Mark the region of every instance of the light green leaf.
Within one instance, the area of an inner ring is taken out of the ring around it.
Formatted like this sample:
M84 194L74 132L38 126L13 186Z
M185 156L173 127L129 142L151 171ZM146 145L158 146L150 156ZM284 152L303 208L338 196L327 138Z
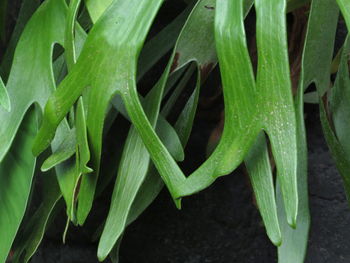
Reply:
M112 0L85 0L85 3L87 7L88 11L93 22L94 24L98 20L108 7L114 1Z
M5 86L1 78L0 79L0 106L4 107L5 110L9 111L11 110L11 106L9 97Z
M67 11L67 19L65 31L65 40L64 42L66 63L69 72L73 66L76 62L76 58L75 41L74 35L75 31L75 27L77 15L79 8L81 0L71 0ZM98 2L96 1L90 1L93 2Z
M285 19L284 15L285 5L282 1L256 1L257 23L257 37L259 60L256 86L245 40L242 6L238 3L218 1L216 21L216 40L224 89L225 109L225 128L219 144L207 161L193 174L187 180L186 185L196 185L200 190L208 185L217 177L228 173L239 164L254 141L260 129L265 129L270 138L279 176L283 179L284 199L287 205L288 221L291 225L295 225L297 205L296 176L296 127L293 103L290 88L288 59L285 35ZM190 189L181 195L191 194L194 190ZM262 18L264 17L273 17L275 22Z
M150 24L161 1L149 0L141 4L133 1L113 3L95 25L91 31L77 64L54 95L49 100L46 106L43 123L34 147L34 152L37 154L47 147L55 132L56 128L85 87L90 86L87 99L87 124L91 137L92 161L97 175L101 150L101 137L105 110L112 95L119 93L122 97L130 117L152 157L155 164L178 206L178 198L199 191L211 184L217 177L228 173L238 166L255 139L260 129L265 128L270 138L286 205L287 219L290 225L295 225L297 213L296 156L296 121L290 85L288 58L286 40L285 1L267 2L257 0L257 33L259 60L256 90L248 53L245 43L242 6L224 3L217 9L216 37L218 50L220 54L226 104L226 122L233 128L225 127L223 137L215 151L203 165L190 176L186 178L156 134L148 120L141 106L136 89L135 80L136 59ZM83 197L79 203L83 211L90 211L97 176L83 180L82 189L89 195ZM96 65L104 75L104 82L96 81L97 74L88 73ZM120 10L132 10L133 14L126 16ZM235 36L238 30L239 37L231 37L230 33L233 27ZM81 223L86 219L86 212L81 215ZM241 85L234 89L230 88L236 82ZM261 18L273 17L274 22ZM179 64L184 59L180 53ZM235 103L234 97L241 99ZM117 29L112 25L118 23ZM116 62L115 68L110 64ZM232 71L232 67L240 70ZM142 23L143 29L138 29ZM273 44L270 43L273 35Z
M91 176L83 178L80 191L78 210L78 221L83 223L91 207L100 163L102 131L105 112L112 96L119 91L123 97L137 102L138 109L142 111L144 120L147 120L139 103L135 85L135 75L137 56L141 48L149 27L162 1L151 0L142 2L136 1L120 1L112 4L94 26L89 34L81 54L75 66L57 90L58 92L47 104L42 127L33 150L37 153L44 149L53 137L56 127L70 108L84 88L88 86L92 87L86 95L87 119L87 125L90 138L92 158L92 165L95 171ZM100 76L94 72L88 72L97 68L105 74L102 82ZM61 104L59 112L55 106ZM123 10L131 10L127 15ZM60 98L65 101L58 102Z

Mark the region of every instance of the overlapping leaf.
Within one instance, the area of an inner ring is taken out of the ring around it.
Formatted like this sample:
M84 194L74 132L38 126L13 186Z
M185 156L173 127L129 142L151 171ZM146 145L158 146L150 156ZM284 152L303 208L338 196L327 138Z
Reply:
M34 110L30 110L29 116L23 123L24 127L21 130L15 143L12 147L12 151L8 152L15 137L17 130L21 123L24 116L29 108L33 103L37 103L43 106L49 95L54 89L54 81L52 76L51 55L54 43L59 41L63 35L62 24L64 20L65 5L63 1L48 1L39 9L27 25L18 43L14 57L13 66L7 84L7 90L11 100L12 107L9 113L0 107L0 117L2 124L0 128L0 161L1 159L0 184L2 189L1 194L1 204L0 209L3 215L0 220L8 220L0 225L6 229L0 230L3 233L1 241L0 261L3 262L7 256L9 250L25 211L30 190L34 171L35 159L28 148L32 147L33 137L35 136L37 121Z
M100 240L98 255L100 259L104 259L109 253L118 239L120 239L125 227L130 209L143 182L144 182L149 166L150 159L147 150L143 144L141 139L138 135L136 130L132 128L127 139L122 159L119 168L118 176L112 198L111 206L105 227ZM197 3L182 30L180 34L171 59L168 64L167 71L173 65L173 72L183 67L194 59L198 64L198 74L197 86L200 84L200 70L206 69L208 72L216 62L216 60L213 32L214 11L203 7L208 6L215 7L215 1L211 0L204 0ZM145 109L152 124L154 126L158 117L159 108L162 97L157 95L157 89L164 89L160 85L156 85L155 87L146 98ZM188 107L192 110L184 111L190 117L188 122L192 123L194 118L195 107ZM203 43L194 50L191 46L193 46L191 39L195 39L199 43ZM185 135L183 140L186 141L189 135L188 131L180 133ZM200 87L196 87L196 92L195 101L198 101L198 92ZM184 122L180 122L187 128L192 126ZM169 136L167 141L171 142L174 139ZM160 128L159 131L165 133ZM169 73L165 72L166 76Z
M54 174L51 174L43 176L42 189L42 201L40 205L29 219L24 226L24 231L17 238L14 247L14 255L11 262L24 263L28 262L33 255L37 249L44 235L46 228L48 224L49 218L54 208L61 196L60 190L56 181L51 179L54 178Z
M297 96L295 101L297 110L298 130L298 146L299 150L298 167L298 185L299 197L298 224L295 230L289 228L284 222L285 217L281 195L278 188L277 195L279 210L280 222L282 230L283 240L282 246L278 250L279 262L298 263L304 262L306 252L310 222L309 208L308 203L307 176L307 155L303 108L303 94L307 87L314 81L320 94L328 88L330 81L329 75L333 51L333 47L338 16L338 9L333 0L323 1L317 0L313 0L309 17L308 28L303 51L302 67L301 71ZM319 25L322 25L322 31L319 30Z
M245 41L244 29L242 21L242 7L237 4L219 1L222 5L217 11L217 23L216 27L217 45L222 76L224 86L225 106L225 127L221 141L216 150L221 158L219 167L223 169L228 166L238 165L254 141L260 129L265 129L270 139L279 177L283 182L284 199L288 215L287 220L291 225L295 224L297 211L296 168L296 126L294 110L290 88L288 59L287 55L286 40L284 35L285 29L285 3L281 1L273 1L269 3L262 1L256 1L257 22L258 68L256 85ZM265 17L273 17L274 19L262 19ZM280 23L273 23L277 18ZM215 153L213 153L211 158L215 158ZM236 127L231 129L227 126ZM228 70L232 68L236 70Z
M275 244L279 245L279 262L302 263L305 256L309 225L306 167L306 144L303 114L303 94L309 83L315 82L319 96L321 119L326 138L344 180L346 191L350 194L348 127L349 71L348 62L349 40L344 46L335 85L330 91L330 70L338 12L336 0L313 0L304 51L299 89L294 102L292 97L287 49L285 12L306 4L308 0L256 0L258 65L255 78L247 47L243 22L246 11L253 1L199 0L195 6L189 5L187 9L146 46L139 62L138 57L153 20L163 1L159 0L85 0L93 25L85 41L85 34L79 26L75 27L80 0L71 0L68 10L64 0L46 0L28 23L16 47L21 28L38 5L38 1L26 0L2 66L2 76L7 79L13 53L16 46L13 64L6 87L0 81L0 187L0 211L7 216L0 216L0 232L5 234L0 243L0 262L5 260L26 208L36 161L30 151L37 125L37 115L46 103L43 123L33 149L36 155L50 146L54 153L43 165L43 171L54 167L60 189L66 202L69 219L78 224L83 224L92 207L100 166L105 119L115 95L119 95L122 100L114 99L113 104L132 124L120 164L110 212L99 246L98 257L103 260L120 241L125 228L153 201L165 182L178 208L181 198L206 188L219 177L229 173L245 160L268 235ZM190 135L199 95L199 89L202 79L216 64L215 43L220 64L225 104L225 126L221 140L212 154L194 173L186 177L175 162L183 160L183 150ZM53 208L60 196L55 177L50 176L46 182L53 191L45 191L45 199L33 217L16 254L16 261L28 261L38 246ZM160 113L161 102L172 85L181 77L180 82L162 112L167 115L194 69L183 67L192 61L198 66L196 87L173 128ZM171 48L178 37L176 46L164 73L154 89L143 99L137 92L136 82ZM52 71L52 50L57 42L65 48L65 54L59 57L57 65L66 62L69 74L60 76L63 80L56 92L47 100L56 87ZM263 131L271 143L272 152L277 168L277 202L279 223L277 219L273 179ZM337 0L349 29L350 26L350 2L345 0ZM191 9L190 19L179 32ZM70 127L64 118L69 113ZM327 91L331 96L328 104ZM94 170L90 175L90 164Z
M288 222L295 225L297 205L296 176L296 149L295 114L290 90L289 72L285 35L285 3L281 2L271 7L264 3L257 2L258 26L257 30L260 59L257 79L258 89L261 93L258 100L255 100L254 82L246 46L236 45L232 53L236 57L226 56L222 61L223 78L226 102L226 121L231 125L238 124L234 131L226 126L220 143L212 155L196 172L186 179L174 160L155 133L144 112L139 101L135 84L135 60L145 35L134 22L141 7L138 3L136 8L133 1L118 1L118 5L113 3L95 25L90 34L75 68L65 80L46 106L43 123L35 144L34 151L38 153L45 149L55 133L55 129L84 88L91 86L88 93L88 104L87 125L92 137L93 166L98 168L101 148L101 133L105 109L112 95L118 91L122 97L129 115L150 153L151 157L172 195L175 199L199 191L213 182L215 178L231 171L240 163L261 128L265 128L269 134L282 183L282 187L285 198ZM221 34L228 33L235 19L227 14L227 9L241 13L237 24L243 24L243 6L236 6L235 10L229 9L230 5L218 9L216 32L219 54L227 48L224 44L220 47ZM230 87L235 81L235 73L224 73L238 62L244 62L240 67L246 69L243 79L236 77L238 82L245 81L241 88L245 87L245 91L241 94ZM150 1L144 9L139 22L149 25L160 2ZM97 61L101 71L104 64L108 64L108 68L104 69L104 73L112 76L99 83L94 83L94 79L88 72ZM92 177L81 186L84 193L94 189L96 177ZM133 21L129 21L120 11L124 7L135 12ZM267 24L259 18L264 16L272 16L282 22ZM92 199L81 195L86 203L79 206L86 211L90 210ZM118 54L118 64L113 71L110 62ZM230 99L238 96L242 99L236 106ZM92 102L92 97L95 103L93 112L88 110ZM119 30L113 29L112 23L118 22ZM235 136L240 129L244 129L244 135ZM271 36L277 44L272 45L268 40ZM241 53L237 52L240 46L244 56L240 61ZM118 67L120 61L126 62L122 68ZM86 218L86 212L81 215L81 222ZM96 98L99 102L103 107L96 107ZM257 102L262 113L257 114ZM90 68L83 67L84 64L91 64ZM232 42L227 42L228 47L232 47ZM112 54L108 57L107 52L112 50ZM80 79L83 74L89 78ZM102 96L101 88L95 86L104 87ZM100 52L102 46L107 47ZM227 57L235 61L227 61ZM269 83L273 83L271 90ZM116 75L115 70L120 70ZM266 28L271 28L269 32Z
M321 121L325 137L339 172L342 176L347 197L350 201L350 179L349 175L350 169L350 160L349 156L350 150L349 144L347 139L348 135L348 126L349 108L347 100L350 94L349 89L349 69L348 65L349 55L349 41L348 37L343 47L337 78L334 86L331 90L331 96L329 105L328 103L328 98L325 92L331 83L325 81L325 86L318 85L319 100ZM349 1L345 1L339 0L338 3L348 28L350 28L350 24ZM335 30L334 26L332 31L328 31L328 35L335 35ZM331 39L328 39L328 44L331 48L333 44ZM330 71L326 72L330 76Z

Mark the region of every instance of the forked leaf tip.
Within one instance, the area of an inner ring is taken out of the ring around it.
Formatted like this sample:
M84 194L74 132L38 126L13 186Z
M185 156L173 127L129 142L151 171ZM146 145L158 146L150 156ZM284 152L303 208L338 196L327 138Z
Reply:
M288 224L291 228L296 229L297 225L297 222L296 215L294 216L287 216L287 220Z
M282 237L280 232L279 234L274 237L270 237L271 242L277 247L280 247L282 244Z

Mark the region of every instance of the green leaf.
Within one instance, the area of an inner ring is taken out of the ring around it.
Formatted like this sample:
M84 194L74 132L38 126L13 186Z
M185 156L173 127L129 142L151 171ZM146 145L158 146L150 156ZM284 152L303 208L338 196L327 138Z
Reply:
M297 212L296 157L296 122L290 84L286 39L285 10L285 1L271 2L257 1L257 33L259 56L257 83L257 92L255 92L255 85L244 35L242 6L224 3L217 9L216 37L218 50L220 54L226 104L226 120L228 124L224 131L223 138L214 152L204 164L187 179L158 137L147 119L139 101L135 83L136 58L151 22L161 2L154 0L149 0L140 4L133 1L113 3L91 30L81 55L71 74L62 82L61 86L49 100L46 106L43 123L34 147L34 152L37 154L47 147L55 132L56 127L85 87L90 86L88 94L87 125L91 135L92 161L93 167L98 169L101 150L101 138L104 114L111 96L115 93L120 93L124 101L129 115L151 155L152 159L168 187L174 199L197 192L211 184L217 177L228 173L237 167L252 144L260 129L265 128L270 138L286 204L287 220L291 225L295 225ZM96 176L91 176L81 187L90 197L84 197L83 211L90 211ZM96 82L97 75L88 72L97 65L100 71L105 73L103 82ZM234 25L238 26L240 37L231 37L230 32ZM240 87L231 90L230 86L236 82L241 83ZM132 10L127 18L120 10ZM265 16L274 17L274 21L261 19ZM234 103L234 97L240 97L239 103ZM179 64L185 59L180 53ZM86 213L81 216L81 221L85 221ZM241 69L232 73L232 67ZM146 26L139 30L140 23ZM234 41L238 41L232 50ZM118 23L118 30L113 24ZM115 68L110 64L115 61ZM140 11L144 7L142 16ZM114 87L108 83L115 83ZM184 47L189 46L187 42Z
M9 97L7 93L6 88L1 78L0 79L0 106L4 107L5 110L9 111L11 110L11 106Z
M260 133L257 139L245 159L245 162L254 192L258 207L265 225L266 230L269 237L273 244L277 246L281 245L282 241L282 237L278 220L273 178L265 135L264 133Z
M310 223L310 218L308 201L307 176L307 145L305 132L303 98L304 92L309 85L314 82L320 95L329 87L330 81L330 70L333 53L333 48L338 17L338 11L334 0L313 0L309 17L308 27L304 47L301 71L297 96L295 102L297 111L298 145L299 152L298 157L298 191L299 195L298 224L295 230L289 228L285 223L285 216L280 190L277 186L277 198L283 241L282 245L278 249L278 253L279 263L300 263L304 262L307 246ZM322 25L322 30L318 30L320 25Z
M74 188L70 189L68 202L69 200L71 203L71 208L67 207L68 214L70 214L73 222L77 223L75 207L76 200L79 193L78 189L78 185L81 178L81 176L91 173L93 170L87 166L90 159L90 152L88 144L85 115L84 108L83 100L81 97L78 102L76 114L77 147L76 156L76 166L74 176ZM70 209L72 211L69 213Z
M67 160L72 156L74 155L76 148L75 150L76 144L76 140L75 129L70 130L67 135L58 147L55 152L46 159L43 163L41 167L42 172L43 171L47 171L50 169Z
M325 101L320 96L320 111L321 121L325 137L332 155L334 159L338 170L343 179L346 194L348 202L350 203L350 178L349 174L350 170L350 160L349 156L350 152L350 145L348 140L349 134L349 105L348 101L350 97L350 90L349 68L348 64L350 48L349 36L348 35L343 47L339 70L337 74L337 78L334 86L331 90L331 96L329 106L327 102L327 97Z
M164 184L155 167L151 165L148 170L145 178L136 196L128 213L126 224L124 229L139 217L142 212L151 204L160 192L164 185ZM122 238L122 234L118 240L110 254L112 262L118 262L119 256L119 248L121 244ZM177 123L186 123L188 127L192 127L193 123L192 115L188 114L180 114ZM166 140L162 140L170 152L176 143L175 136L168 136ZM193 94L185 106L185 108L183 111L193 112L197 105L194 103ZM185 139L186 133L180 133L178 130L179 134L184 147L186 146L187 142ZM190 128L184 127L184 130L190 130ZM156 130L162 131L165 130L160 128ZM184 76L185 80L187 78ZM189 121L192 120L192 123Z
M71 0L67 12L67 19L65 33L65 45L64 43L65 51L65 55L68 71L70 71L73 66L76 62L76 58L75 41L74 36L75 30L75 26L77 15L81 0ZM96 1L91 1L94 2L98 2Z
M149 166L150 159L147 150L142 141L135 128L132 128L128 135L118 173L112 198L110 211L99 243L98 256L102 261L111 251L115 244L120 239L125 228L130 208L146 176ZM179 36L175 49L166 69L160 81L151 91L147 96L144 104L145 110L153 127L157 120L164 87L164 81L169 73L170 65L174 72L194 60L198 63L199 70L203 67L209 65L206 70L209 71L215 62L215 57L214 39L207 38L204 32L211 31L214 19L213 12L207 12L203 5L214 5L215 1L199 1L192 11ZM196 51L194 52L190 38L193 37L194 27L199 32L197 36L204 36L208 41L204 42L204 39L197 38L198 43L205 43L204 45L196 47ZM167 141L173 143L172 137L168 136ZM200 74L198 74L198 83L200 83ZM165 130L160 129L164 135ZM194 115L192 117L193 121Z
M147 42L141 51L139 60L138 65L137 80L141 79L148 70L175 45L179 34L189 14L193 7L192 3L178 16L169 24L161 31L154 37Z
M284 199L287 205L288 221L291 225L295 225L297 205L296 176L296 127L293 103L290 88L288 59L285 35L285 19L284 15L285 3L278 1L267 2L263 1L256 1L257 23L257 37L259 60L256 86L245 40L242 6L240 3L218 1L216 21L216 40L224 89L225 109L225 128L219 144L208 160L193 174L187 179L186 186L193 185L200 189L206 187L217 177L228 173L238 166L253 143L260 129L265 129L272 144L273 153L277 166L279 177L283 179ZM195 191L190 188L180 195L186 195ZM262 18L264 17L273 17L274 22Z
M2 124L0 127L0 160L2 160L10 147L16 133L26 111L34 103L38 103L42 108L47 100L48 96L52 93L55 88L55 84L52 75L52 65L51 58L54 43L61 43L64 35L64 30L65 12L66 8L63 0L54 1L50 0L44 3L32 17L28 23L17 45L12 67L6 87L11 101L11 111L7 112L0 108L0 119ZM17 88L19 87L29 87L27 88Z
M93 22L94 24L98 20L108 7L114 1L112 0L85 0L85 3L87 7L88 11Z
M183 92L188 82L192 76L196 69L196 65L192 63L190 66L181 68L181 69L174 72L176 74L181 73L180 75L184 74L183 75L180 80L176 87L172 92L170 96L161 110L161 116L168 116L175 104L178 99ZM171 77L175 75L173 73L170 77L171 80ZM166 95L167 93L167 88L165 91Z
M149 27L162 1L150 0L152 1L143 1L141 5L138 1L120 1L113 3L93 27L89 34L80 57L70 73L61 84L56 93L47 104L44 116L42 129L38 136L34 148L34 152L38 153L47 146L54 135L55 129L82 91L87 86L92 87L86 95L87 107L87 125L91 141L92 165L95 171L91 176L83 178L79 200L78 211L81 210L79 222L84 222L92 203L99 167L101 151L101 140L104 116L109 102L113 95L118 92L128 99L136 101L138 109L142 111L137 95L136 88L134 83L137 57ZM102 83L99 75L88 71L96 69L105 74ZM55 106L61 104L59 112ZM131 10L127 15L123 10ZM58 102L61 98L65 101Z
M53 210L61 196L60 190L56 180L54 174L44 175L39 175L42 176L42 201L40 205L24 226L24 232L16 240L14 248L14 254L12 262L17 263L27 263L34 254L43 238L46 228L48 224L49 218Z
M348 138L349 138L350 122L349 123L350 115L350 87L349 68L348 64L350 51L350 41L348 36L345 41L341 54L340 66L338 71L336 81L333 88L331 89L331 93L329 107L329 112L331 112L333 127L336 137L343 149L345 156L349 158L350 154L350 144Z
M36 113L33 107L27 112L20 129L9 152L1 162L0 167L0 183L1 187L0 196L0 212L1 210L0 223L1 240L0 245L0 262L5 262L16 234L25 212L29 196L35 167L36 159L32 154L31 151L32 146L38 126L36 117Z
M179 118L175 124L175 129L181 139L181 142L184 147L187 143L189 139L191 131L192 131L192 126L195 116L197 108L199 97L201 81L200 75L198 73L197 75L197 81L195 89L191 95L180 115Z
M159 137L164 144L166 144L168 137L172 137L172 147L166 147L168 148L170 153L175 159L179 161L183 161L184 157L184 152L178 135L174 129L162 115L159 115L158 118L156 128L157 133ZM113 106L127 119L130 120L122 101L119 97L115 97L112 101ZM139 96L139 98L143 105L144 105L146 101L145 100L142 96ZM166 84L169 85L169 83Z
M35 158L29 150L32 146L33 140L37 126L37 120L33 109L28 110L34 102L42 106L54 88L54 83L52 71L51 59L53 44L58 42L63 33L60 29L61 22L64 21L65 5L63 1L47 1L41 6L28 23L18 43L15 54L11 72L7 84L7 90L11 101L12 107L11 111L7 112L0 108L0 119L2 123L0 127L0 156L1 164L0 173L2 190L0 199L1 201L1 211L5 211L0 219L0 227L7 227L1 231L3 233L2 237L0 253L0 262L4 262L18 228L23 216L26 206L33 176L35 162ZM21 122L23 123L20 130L17 132ZM29 116L23 120L25 115ZM15 141L16 132L18 134ZM12 142L14 143L11 149Z

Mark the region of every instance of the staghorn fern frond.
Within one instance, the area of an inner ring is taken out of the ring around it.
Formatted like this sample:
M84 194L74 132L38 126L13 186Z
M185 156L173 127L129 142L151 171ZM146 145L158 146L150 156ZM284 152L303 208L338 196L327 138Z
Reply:
M350 29L350 0L241 0L209 0L185 1L183 12L161 30L154 33L151 28L164 0L69 0L45 0L42 4L34 0L23 0L18 20L11 37L6 35L6 0L0 6L0 27L1 41L6 45L6 52L1 58L0 103L0 263L5 262L12 247L14 262L28 262L38 247L55 210L65 209L69 223L83 226L93 207L94 201L107 186L115 183L108 215L96 234L99 239L97 255L102 262L108 255L117 262L118 249L127 226L135 220L156 197L165 184L177 207L181 209L181 199L205 189L219 177L229 174L245 162L267 234L278 249L279 262L303 263L306 253L310 221L307 186L307 146L304 123L304 92L311 83L316 85L324 134L343 180L347 195L350 195L348 128L350 90L349 71L349 39L345 42L339 57L339 65L335 84L331 80L335 34L340 11ZM203 84L216 66L220 68L224 101L224 127L218 143L212 153L193 173L185 175L178 164L186 158L185 149L191 133ZM298 89L293 93L287 36L288 32L287 13L310 4L308 23L303 47ZM109 172L105 172L103 150L108 144L107 135L113 125L117 125L116 138L122 134L123 129L119 115L130 121L129 133L119 144L119 156L108 161ZM257 60L255 64L245 31L245 17L255 11L256 17L256 38ZM43 177L41 202L34 212L25 214L32 205L30 193L37 190L33 178ZM162 73L155 85L144 90L138 88L141 79L153 68L158 68ZM184 102L175 121L169 118L178 101ZM189 96L180 96L188 85L193 86ZM271 163L275 162L277 175L275 180ZM157 62L167 60L165 66Z

